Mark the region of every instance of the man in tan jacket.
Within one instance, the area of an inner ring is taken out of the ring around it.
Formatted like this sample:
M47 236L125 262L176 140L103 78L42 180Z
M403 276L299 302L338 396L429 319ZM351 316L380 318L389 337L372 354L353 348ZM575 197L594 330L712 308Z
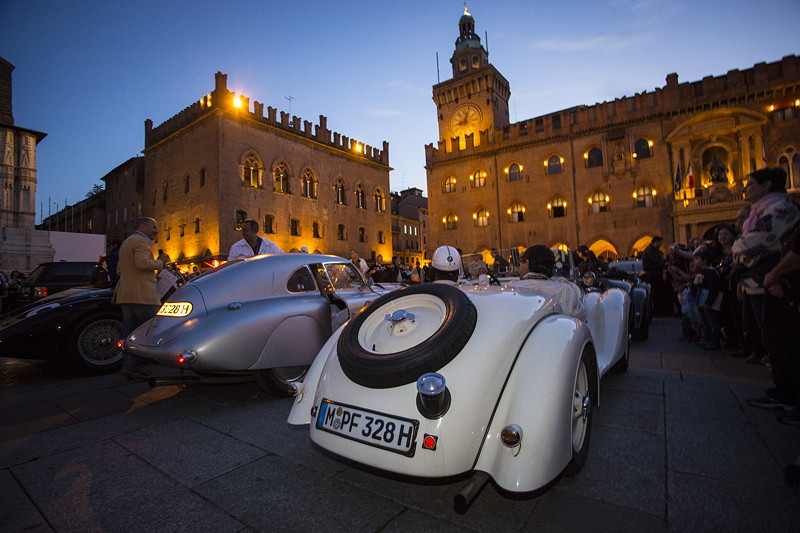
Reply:
M156 315L161 303L156 280L156 273L164 268L163 261L154 259L151 243L158 233L157 222L151 218L144 217L136 220L136 231L125 240L120 248L117 269L119 279L111 302L120 305L122 312L122 327L123 339L127 338L137 327ZM121 373L129 379L146 379L151 375L147 368L135 355L124 352Z

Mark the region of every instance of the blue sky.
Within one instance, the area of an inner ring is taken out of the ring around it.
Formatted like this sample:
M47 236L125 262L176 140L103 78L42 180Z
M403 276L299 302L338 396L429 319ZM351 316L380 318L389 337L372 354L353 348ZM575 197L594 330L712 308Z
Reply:
M48 133L38 150L37 223L51 205L78 202L102 176L143 149L145 119L159 124L214 89L214 72L227 73L229 89L315 123L324 114L331 129L374 146L390 142L391 188L419 187L426 191L424 145L437 141L436 113L430 87L451 77L450 61L464 3L456 0L358 1L343 2L250 0L214 1L123 1L0 0L0 56L13 63L15 125ZM727 1L695 0L574 0L566 2L474 0L468 6L493 63L510 82L512 122L583 104L588 105L664 86L666 75L675 71L683 83L800 53L800 4L797 0Z

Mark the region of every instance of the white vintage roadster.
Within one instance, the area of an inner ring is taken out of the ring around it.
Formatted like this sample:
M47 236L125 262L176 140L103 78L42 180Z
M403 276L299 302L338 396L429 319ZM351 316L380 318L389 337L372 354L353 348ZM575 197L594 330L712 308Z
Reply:
M432 283L384 294L340 329L325 344L302 382L294 385L296 396L288 421L294 425L310 424L311 441L336 455L386 471L415 477L440 478L475 473L455 500L456 510L464 510L490 477L500 489L514 493L529 492L543 487L563 473L574 476L587 460L593 409L599 402L600 379L610 368L627 369L629 358L628 312L630 303L628 294L618 288L585 295L586 321L562 313L558 301L542 292L503 286Z

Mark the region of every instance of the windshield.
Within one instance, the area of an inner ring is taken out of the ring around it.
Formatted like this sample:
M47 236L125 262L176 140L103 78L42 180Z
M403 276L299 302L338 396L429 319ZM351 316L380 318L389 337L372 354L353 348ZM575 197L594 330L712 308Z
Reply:
M365 283L364 280L351 262L345 263L328 263L324 265L327 275L333 286L334 290L338 291L364 287Z

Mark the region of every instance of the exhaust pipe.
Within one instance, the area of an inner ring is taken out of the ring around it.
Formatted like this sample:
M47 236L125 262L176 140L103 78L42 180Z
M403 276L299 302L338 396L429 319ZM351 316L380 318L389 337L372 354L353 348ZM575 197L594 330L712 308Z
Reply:
M477 495L483 488L489 480L489 474L481 471L476 471L472 478L466 484L459 493L454 496L454 509L457 514L465 514Z

